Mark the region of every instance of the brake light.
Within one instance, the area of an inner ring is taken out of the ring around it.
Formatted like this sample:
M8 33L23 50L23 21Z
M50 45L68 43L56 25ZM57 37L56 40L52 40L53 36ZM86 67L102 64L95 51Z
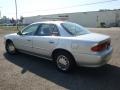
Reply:
M107 41L107 42L97 45L91 48L91 50L95 52L99 52L108 48L109 48L110 44L110 41Z

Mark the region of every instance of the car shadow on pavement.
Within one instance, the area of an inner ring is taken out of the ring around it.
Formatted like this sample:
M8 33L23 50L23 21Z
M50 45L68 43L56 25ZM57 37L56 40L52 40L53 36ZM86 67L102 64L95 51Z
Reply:
M25 71L29 71L33 73L50 81L58 85L68 89L72 89L91 90L120 90L120 67L115 66L111 65L106 65L100 68L92 69L94 68L87 68L79 67L75 69L75 70L70 73L63 73L58 71L53 63L50 61L43 59L28 55L24 54L15 55L13 56L9 55L6 53L4 53L4 57L10 62L11 62L20 67L24 69L20 72L23 74L27 72Z

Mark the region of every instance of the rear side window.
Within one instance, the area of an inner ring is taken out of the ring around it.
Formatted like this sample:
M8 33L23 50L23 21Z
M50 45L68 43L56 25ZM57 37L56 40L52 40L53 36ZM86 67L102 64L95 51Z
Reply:
M86 34L90 33L90 31L89 31L83 27L79 25L74 23L67 22L65 23L61 23L61 26L70 34L74 36Z
M36 34L36 35L41 36L51 36L55 34L56 36L60 34L59 33L56 25L52 24L41 24Z

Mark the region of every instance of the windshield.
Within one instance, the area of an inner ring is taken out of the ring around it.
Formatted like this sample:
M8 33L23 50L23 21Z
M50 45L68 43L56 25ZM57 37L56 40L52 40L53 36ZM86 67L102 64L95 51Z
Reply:
M89 31L83 27L77 24L68 22L66 23L61 23L61 26L70 34L76 36L90 33L90 31Z

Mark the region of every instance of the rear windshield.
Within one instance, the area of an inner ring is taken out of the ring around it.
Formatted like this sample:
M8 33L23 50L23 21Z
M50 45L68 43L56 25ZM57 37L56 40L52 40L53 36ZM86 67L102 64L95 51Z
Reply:
M90 31L89 31L83 27L79 25L74 23L67 22L65 23L61 23L61 26L70 34L75 36L82 35L90 33Z

